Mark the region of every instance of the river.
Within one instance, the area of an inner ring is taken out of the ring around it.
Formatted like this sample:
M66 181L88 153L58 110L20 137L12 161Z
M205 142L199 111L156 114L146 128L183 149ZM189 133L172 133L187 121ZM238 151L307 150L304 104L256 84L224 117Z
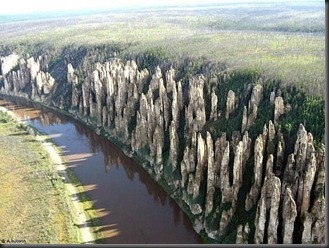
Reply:
M175 202L148 174L142 167L124 154L121 150L106 139L96 134L92 129L72 118L57 112L22 99L2 97L0 101L0 105L13 111L24 120L42 132L47 134L62 151L64 159L68 162L68 166L72 168L84 187L85 192L92 201L100 222L100 230L104 237L100 243L115 244L201 244L202 240L193 228L191 222Z

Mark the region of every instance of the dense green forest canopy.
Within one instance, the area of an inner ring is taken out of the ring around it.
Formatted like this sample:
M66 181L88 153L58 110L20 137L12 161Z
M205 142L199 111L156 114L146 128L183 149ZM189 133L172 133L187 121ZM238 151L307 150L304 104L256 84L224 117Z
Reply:
M43 51L53 55L60 54L69 46L81 51L85 47L94 47L91 49L101 49L107 47L98 58L101 62L114 55L114 51L107 53L115 47L115 55L124 58L133 58L141 54L147 56L152 65L158 63L166 61L181 61L188 57L199 60L205 58L210 61L226 63L230 68L247 68L261 70L270 78L275 77L288 84L292 84L304 87L308 94L324 96L325 74L324 70L325 52L324 38L325 26L325 18L324 3L320 1L305 1L299 2L287 1L289 2L220 3L185 7L181 6L153 7L139 9L103 10L96 12L74 12L32 15L24 16L0 16L0 34L2 38L0 42L0 51L3 56L12 52L35 55ZM145 63L143 66L151 67Z
M96 13L57 17L36 16L33 20L2 21L0 35L6 38L0 41L0 55L4 56L14 52L25 58L42 56L41 70L49 72L61 87L51 97L56 100L63 98L63 109L70 109L72 96L72 85L67 83L68 63L72 64L78 82L75 86L79 95L90 82L87 78L99 63L119 59L125 63L130 60L136 61L139 70L148 69L145 80L149 82L157 67L160 67L165 85L169 79L163 76L171 67L175 69L173 81L180 81L183 105L188 106L192 102L188 95L192 76L204 77L203 91L204 108L202 112L207 120L200 130L200 140L206 138L209 131L213 140L219 140L222 134L227 135L232 143L235 135L242 130L243 118L253 111L248 106L253 90L257 86L261 86L261 100L256 107L257 117L248 129L248 135L253 143L272 119L279 134L265 146L267 155L273 154L281 136L284 141L283 172L289 155L293 153L301 123L314 139L314 145L317 150L323 150L325 141L325 122L324 103L325 85L324 4L315 1L291 2L254 3L202 5L191 7L173 6L166 8L131 9L117 12L103 11ZM244 209L245 197L251 186L254 157L245 162L247 167L244 177L244 184L238 197L239 207L226 230L236 230L239 222L250 222L252 239L254 230L255 207L248 213ZM181 108L180 113L179 126L176 131L179 142L176 160L182 161L191 138L185 135L186 118L187 108ZM163 144L159 153L163 158L164 172L174 177L179 175L171 174L170 169L170 131L165 129ZM137 122L137 114L129 117L126 126L129 134L136 139ZM207 224L218 230L219 215L214 208L208 217ZM229 118L224 116L222 111L228 112L227 106L229 91L234 91L235 106L229 114ZM276 108L273 95L284 101L284 109L278 118L274 117ZM235 243L236 231L225 234L217 241L221 243ZM233 184L234 153L229 153L229 172L230 184ZM207 181L203 179L200 189L200 195L194 200L203 204ZM215 204L220 205L222 193L218 189L214 194ZM139 148L142 156L150 154L150 145ZM295 239L300 243L302 230L296 227ZM150 85L143 85L140 93L147 94ZM227 201L220 211L227 210L233 205ZM216 106L215 112L218 118L211 118L212 106ZM159 90L155 90L151 97L159 98ZM90 91L91 101L95 103L95 93ZM216 104L212 103L211 93L217 97ZM108 128L115 129L115 123L121 122L116 120ZM5 81L0 76L0 90ZM105 106L105 101L99 100L100 106ZM135 110L139 109L139 101L134 106ZM173 98L173 94L167 94L168 99ZM113 106L109 112L113 116ZM278 154L273 160L277 163ZM89 119L96 122L93 116Z

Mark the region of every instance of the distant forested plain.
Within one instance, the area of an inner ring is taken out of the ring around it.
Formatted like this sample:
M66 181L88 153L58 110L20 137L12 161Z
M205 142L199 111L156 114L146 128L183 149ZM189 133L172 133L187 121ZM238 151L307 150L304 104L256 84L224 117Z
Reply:
M283 1L271 3L221 3L209 5L199 5L186 7L178 6L102 10L90 12L79 12L41 13L37 15L0 16L0 50L3 55L19 51L33 55L46 51L54 58L68 48L75 50L92 47L102 53L98 58L99 62L103 62L113 56L113 47L117 57L132 59L141 54L152 59L147 63L152 71L157 63L161 64L176 61L181 61L187 58L202 62L221 62L231 69L247 68L261 71L267 78L275 78L287 84L292 84L305 89L308 94L324 97L325 75L325 19L324 2L320 1L287 2Z
M178 110L180 123L177 129L177 147L171 150L174 138L170 138L170 129L163 129L163 138L150 128L150 138L143 146L131 145L119 135L114 138L124 147L134 149L136 157L142 161L152 157L149 168L153 168L154 154L158 154L164 169L163 186L167 191L173 190L165 180L179 178L189 158L201 157L196 152L196 138L190 129L192 121L204 120L202 125L196 127L198 134L198 144L212 144L211 138L220 146L222 140L228 143L226 164L221 175L230 175L230 184L233 184L235 162L235 157L240 158L235 153L237 134L243 133L252 140L251 148L253 153L257 137L267 137L266 125L277 132L276 138L271 137L257 150L264 149L265 156L260 167L265 170L267 157L273 157L279 172L274 178L286 182L290 172L288 158L302 156L297 154L301 134L306 133L308 156L312 149L324 155L325 131L325 4L321 1L283 1L279 2L222 3L207 5L150 7L101 10L90 12L66 12L34 15L0 16L0 57L16 52L24 62L33 55L43 73L48 72L56 80L57 88L46 98L57 107L63 105L63 109L77 111L77 115L95 124L97 120L91 114L89 103L99 106L98 116L106 121L106 114L110 115L108 127L109 133L123 126L127 127L122 133L137 140L142 139L138 135L145 125L152 126L152 120L144 123L138 115L153 108L153 101L167 97L168 117L177 101L173 93L166 94L166 87L152 91L152 79L166 75L162 82L167 88L171 80L179 85L182 107ZM226 187L215 189L214 200L208 200L216 206L205 220L206 231L200 233L206 243L236 243L238 226L248 224L251 230L247 238L248 244L256 241L258 232L256 218L259 214L255 203L250 210L245 210L246 196L255 178L265 181L265 174L258 173L255 166L256 152L245 161L246 169L240 192L232 202L238 201L237 212L229 201L220 200ZM107 100L95 92L92 73L105 67L106 61L116 62L122 60L122 67L134 65L142 71L145 67L147 72L137 99L144 99L149 94L150 107L146 109L141 100L132 105L124 84L117 83L116 91L124 92L122 99L118 92L113 91L113 99ZM184 181L180 191L183 196L193 186L194 178L198 177L200 190L198 197L191 200L191 204L197 203L204 207L206 201L208 177L201 178L199 173L190 172L191 184ZM292 228L292 243L309 242L304 226L305 219L298 206L298 214ZM324 200L324 160L318 159L316 182L318 189L312 188L310 201ZM0 78L0 90L11 93L16 90L8 81L14 84L21 66L17 65L6 77ZM277 243L284 243L282 229L287 215L279 212ZM303 185L302 177L309 179L304 170L290 169L296 176L288 182ZM115 118L129 112L122 111L121 100L126 98L124 102L135 115L124 122ZM189 218L194 222L198 215L184 205ZM181 165L175 173L170 173L171 160ZM148 147L154 146L154 139L163 146L156 153ZM30 93L33 82L25 82L24 94ZM314 218L324 220L322 212L314 209ZM70 86L68 67L77 81ZM193 100L195 88L200 90L199 102ZM234 209L227 226L218 224L227 221L230 209ZM74 93L81 102L73 106ZM218 226L225 232L211 236L206 235L219 231ZM250 116L254 118L249 127L245 128ZM315 231L321 234L322 229L313 224ZM314 235L312 242L322 242L324 235L317 241ZM258 194L261 188L275 189L271 186L258 187ZM172 151L177 152L176 156L170 155ZM200 108L199 114L192 112ZM267 235L262 241L267 243ZM177 192L176 200L181 198Z

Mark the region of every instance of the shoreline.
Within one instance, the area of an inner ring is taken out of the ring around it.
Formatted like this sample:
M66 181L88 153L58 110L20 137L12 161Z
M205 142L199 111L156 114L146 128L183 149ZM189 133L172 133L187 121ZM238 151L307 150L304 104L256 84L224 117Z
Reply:
M216 240L208 236L205 230L200 230L198 226L199 222L198 217L194 217L187 207L186 208L186 203L175 196L174 192L169 190L169 186L163 179L157 180L153 173L150 173L149 168L146 164L147 164L147 160L139 155L131 153L130 149L127 149L126 145L112 135L108 133L104 130L98 128L94 123L85 120L76 115L72 112L61 109L55 106L50 106L41 101L37 101L17 95L7 95L0 92L0 97L15 98L24 100L42 107L44 107L69 117L90 128L94 132L99 135L103 137L115 145L128 157L135 161L139 166L145 170L148 174L168 195L172 199L177 203L179 207L184 213L188 218L194 230L199 236L202 240L204 244L216 244Z
M88 222L88 216L81 205L82 203L80 199L76 196L80 193L76 186L73 185L73 180L71 179L66 166L67 163L61 155L60 149L53 143L46 140L52 140L47 135L40 132L36 128L31 126L24 121L23 121L12 111L4 107L0 106L0 112L4 112L13 118L17 123L22 125L24 129L34 136L35 140L39 142L42 146L44 150L48 153L59 175L62 179L66 189L67 197L65 197L70 208L70 214L75 221L75 225L79 226L79 233L81 240L82 244L95 244L96 238L92 231L93 226Z

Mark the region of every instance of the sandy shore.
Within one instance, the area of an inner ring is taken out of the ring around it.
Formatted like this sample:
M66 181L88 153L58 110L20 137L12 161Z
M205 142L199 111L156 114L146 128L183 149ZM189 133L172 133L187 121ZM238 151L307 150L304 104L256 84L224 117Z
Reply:
M0 111L6 113L16 120L17 122L26 126L28 131L32 134L34 134L36 140L40 142L45 150L49 155L55 166L59 174L62 178L66 186L67 191L70 196L71 200L69 204L73 207L72 212L75 222L79 226L80 234L82 239L82 243L87 244L91 244L95 243L95 238L91 227L88 221L88 219L81 205L80 199L77 196L78 191L71 181L66 170L66 164L64 160L61 156L58 148L52 143L45 141L50 138L45 135L41 135L37 132L36 132L23 121L13 112L3 107L0 107Z

